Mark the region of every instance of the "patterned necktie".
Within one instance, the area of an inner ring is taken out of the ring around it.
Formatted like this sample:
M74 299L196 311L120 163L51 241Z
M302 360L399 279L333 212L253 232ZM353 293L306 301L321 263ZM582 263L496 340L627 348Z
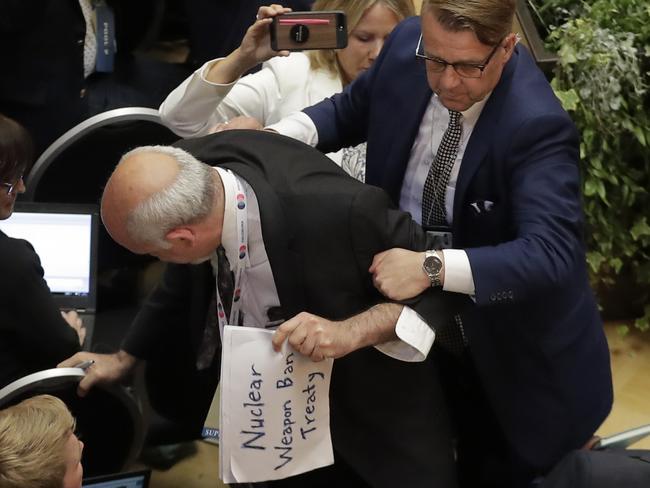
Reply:
M196 364L198 370L202 370L207 369L211 365L215 355L219 341L218 309L216 297L216 293L213 293L208 309L206 317L206 321L202 341L198 352ZM217 279L217 285L219 293L224 309L223 311L226 317L228 323L232 303L234 288L234 277L223 247L219 246L216 251L218 264Z
M460 122L462 114L456 111L449 110L449 124L445 132L424 184L422 202L422 225L447 225L445 203L446 189L452 169L455 163L462 130Z
M468 342L460 315L455 315L454 317L441 327L436 328L436 335L435 340L438 345L455 356L461 356L468 344Z
M234 290L234 277L223 246L219 246L216 251L218 260L218 271L217 284L220 298L223 306L226 319L226 322L229 323Z

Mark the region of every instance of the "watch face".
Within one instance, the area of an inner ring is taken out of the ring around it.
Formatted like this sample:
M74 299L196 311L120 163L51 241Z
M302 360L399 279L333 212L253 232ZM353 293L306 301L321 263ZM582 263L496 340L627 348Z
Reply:
M442 266L442 261L436 256L427 256L424 261L423 265L427 273L431 275L437 275L440 273Z

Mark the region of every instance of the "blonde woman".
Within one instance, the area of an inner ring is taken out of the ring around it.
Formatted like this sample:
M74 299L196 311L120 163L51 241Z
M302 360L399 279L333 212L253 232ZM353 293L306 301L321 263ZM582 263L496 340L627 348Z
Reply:
M327 50L291 53L285 51L275 52L270 47L269 26L275 16L291 10L278 5L259 8L258 19L248 30L240 46L225 58L208 62L187 79L169 95L160 108L161 119L181 137L198 137L223 128L226 123L231 128L257 128L275 123L287 115L311 105L339 91L371 66L378 55L386 38L399 22L415 13L412 0L316 0L312 10L341 10L346 13L348 29L348 46L340 50ZM361 181L365 180L365 143L353 148L348 148L328 155L349 173ZM247 71L263 62L263 67L259 72L241 77ZM248 119L236 119L241 116L255 119L257 123Z
M0 488L80 488L83 476L81 461L84 444L74 435L75 421L65 404L58 398L48 395L40 395L24 400L16 405L0 411Z

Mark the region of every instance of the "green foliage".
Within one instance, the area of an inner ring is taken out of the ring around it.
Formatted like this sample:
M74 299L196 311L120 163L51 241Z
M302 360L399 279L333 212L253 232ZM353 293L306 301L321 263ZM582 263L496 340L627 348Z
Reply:
M620 275L631 276L642 300L647 304L650 287L650 227L647 216L650 208L650 97L648 90L650 75L650 3L646 0L597 0L588 2L572 0L539 0L530 4L548 31L547 44L559 57L552 85L563 106L570 112L581 133L581 154L584 183L584 195L587 229L588 262L595 287L601 290L615 285ZM650 328L650 304L636 321L635 326L643 330Z

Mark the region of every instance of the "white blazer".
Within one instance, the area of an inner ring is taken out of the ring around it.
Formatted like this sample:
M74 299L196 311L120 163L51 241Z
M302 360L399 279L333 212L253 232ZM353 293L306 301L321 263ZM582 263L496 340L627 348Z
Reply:
M273 58L264 63L260 71L243 77L230 84L216 84L206 80L204 74L218 59L207 62L170 93L159 109L162 120L178 135L185 138L206 135L213 126L238 116L252 116L266 126L277 122L284 117L316 103L342 90L342 84L339 77L321 69L311 70L309 57L299 51L286 57ZM342 151L328 154L337 164L341 165Z

